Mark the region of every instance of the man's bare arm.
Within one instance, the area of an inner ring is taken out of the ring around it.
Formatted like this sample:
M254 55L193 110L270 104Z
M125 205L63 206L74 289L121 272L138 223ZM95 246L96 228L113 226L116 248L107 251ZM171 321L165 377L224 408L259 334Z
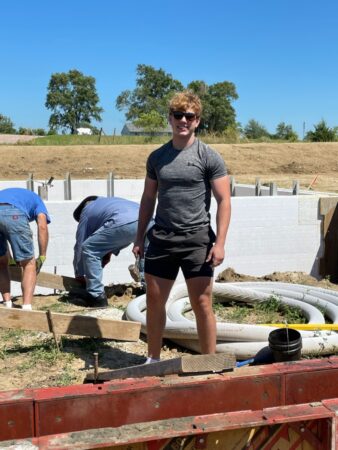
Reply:
M37 219L38 237L39 255L42 256L46 256L47 249L49 236L48 229L47 219L45 214L41 213L37 215Z
M226 237L230 221L231 213L231 206L230 185L229 176L214 179L211 183L213 193L217 203L216 224L216 240L214 245L210 251L208 256L207 261L212 261L212 265L215 266L220 265L224 259L224 249Z
M134 245L133 252L135 256L139 255L143 256L144 242L144 237L149 223L153 215L155 207L157 195L157 191L158 185L157 181L150 178L146 176L144 187L144 189L140 205L139 216L138 229L136 239Z

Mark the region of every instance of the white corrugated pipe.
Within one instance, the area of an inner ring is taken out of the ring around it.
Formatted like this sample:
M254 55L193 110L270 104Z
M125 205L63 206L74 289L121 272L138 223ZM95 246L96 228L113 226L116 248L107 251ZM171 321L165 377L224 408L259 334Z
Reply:
M338 292L316 287L289 283L261 282L229 283L219 283L215 282L213 292L224 302L236 301L248 303L261 302L267 299L273 295L277 295L281 302L295 307L299 307L309 323L324 324L325 320L322 310L333 323L338 323ZM274 327L265 327L257 325L217 322L217 352L233 351L238 359L245 359L254 357L262 348L268 346L268 336ZM199 351L197 330L195 321L184 317L184 313L191 309L187 291L186 283L174 285L166 305L167 315L167 321L163 336L172 340L182 346L195 351ZM338 348L338 333L330 331L300 331L302 338L302 354L331 354L336 352ZM128 320L142 322L142 332L146 333L146 296L143 295L132 300L128 305L126 312Z

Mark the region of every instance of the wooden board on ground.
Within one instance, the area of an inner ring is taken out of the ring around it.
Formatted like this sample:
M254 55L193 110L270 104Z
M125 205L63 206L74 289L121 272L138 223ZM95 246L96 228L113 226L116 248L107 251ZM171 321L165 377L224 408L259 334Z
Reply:
M75 314L51 313L52 321L55 333L60 335L69 334L73 335L93 337L126 341L136 341L139 339L141 323L119 320L102 319L94 317ZM16 308L8 309L4 307L0 309L0 327L35 331L52 332L52 328L47 312L41 311L26 311Z
M236 365L236 359L234 353L220 353L209 355L190 355L149 364L145 364L104 372L98 373L97 377L91 373L86 375L85 382L107 381L116 379L135 378L150 376L162 376L174 374L190 374L215 373L233 369Z
M69 291L75 288L81 288L81 284L74 278L62 275L58 275L45 272L39 272L37 279L37 286L55 289L62 291ZM16 266L9 266L10 276L11 280L14 281L21 282L21 268Z
M334 198L320 198L320 214L324 215L322 223L322 231L324 239L324 254L320 260L320 275L323 277L329 276L331 282L338 283L338 209L337 204L338 200L335 196Z

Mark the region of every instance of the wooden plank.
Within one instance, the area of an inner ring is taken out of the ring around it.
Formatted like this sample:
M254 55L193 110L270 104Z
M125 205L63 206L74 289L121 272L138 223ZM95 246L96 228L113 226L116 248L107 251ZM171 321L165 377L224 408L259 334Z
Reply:
M322 230L324 239L329 231L330 225L334 215L335 214L336 206L332 208L325 214L325 215L322 222Z
M135 322L106 319L100 319L95 317L72 314L52 313L54 329L55 333L61 335L67 334L120 340L125 341L137 341L139 338L141 325L139 322ZM51 332L47 312L41 311L25 311L20 309L14 308L9 309L5 308L0 308L0 327L36 331Z
M335 208L337 204L338 200L338 196L332 196L330 197L321 197L319 200L319 213L322 215L326 215L330 209Z
M37 285L43 287L55 289L62 291L69 291L75 288L81 289L82 285L74 278L62 275L60 275L44 272L40 272L37 277ZM12 281L21 282L21 268L16 266L9 266L10 277Z
M323 277L329 276L330 281L334 283L338 283L338 209L337 204L330 208L328 207L333 205L333 199L321 199L322 207L322 211L326 205L326 211L322 223L322 232L324 240L324 254L320 261L320 275ZM327 200L326 204L324 200Z
M173 374L210 373L221 372L226 370L233 369L236 365L236 359L234 354L230 353L217 353L219 354L205 355L190 355L149 364L145 364L104 372L98 373L97 377L91 373L87 374L85 381L87 382L100 381L106 381L115 379L136 378L151 376L157 376L159 377Z

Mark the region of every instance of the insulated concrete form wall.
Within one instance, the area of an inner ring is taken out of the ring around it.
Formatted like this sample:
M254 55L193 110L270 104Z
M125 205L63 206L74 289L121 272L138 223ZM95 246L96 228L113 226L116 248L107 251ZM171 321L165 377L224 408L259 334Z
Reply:
M138 197L143 187L143 179L126 180L114 179L113 173L109 173L106 179L102 179L96 180L92 179L88 180L72 180L70 176L65 176L65 180L52 180L51 185L45 186L47 197L42 197L48 200L52 201L63 200L80 200L87 195L94 194L104 196L111 195L124 196L128 195ZM256 185L252 184L244 184L236 183L231 176L231 192L233 197L271 196L280 195L307 195L314 195L314 192L310 190L300 190L298 181L294 181L294 186L289 189L283 188L278 188L275 183L270 183L270 186L265 186L256 181ZM47 180L36 180L32 178L28 180L12 181L0 181L0 189L5 189L13 186L31 189L30 185L33 185L33 190L39 194L39 188L47 184ZM324 193L329 196L334 194Z
M72 180L69 176L62 180L53 180L51 186L47 186L47 199L50 201L69 200L68 196L66 192L71 194L71 200L80 201L84 196L93 194L103 196L111 195L109 184L111 177L108 173L106 179L95 179ZM233 196L269 196L273 195L286 196L290 196L296 193L302 195L311 196L315 193L310 190L305 190L299 191L294 188L287 189L274 186L275 190L267 186L260 186L235 183L233 179L231 186ZM113 187L114 195L119 196L130 196L138 198L143 188L144 179L113 179ZM9 180L7 181L0 181L0 189L4 189L10 187L17 187L28 188L27 180L16 181ZM38 189L49 180L33 180L34 191L38 193ZM327 196L336 194L325 193Z
M226 244L226 256L222 265L216 269L216 275L227 267L231 267L237 272L249 275L261 276L276 271L301 271L318 277L319 271L319 260L323 252L323 240L321 230L321 218L318 211L319 197L313 196L232 197L232 217ZM46 261L43 270L53 273L55 267L58 274L73 276L72 263L76 229L77 224L72 217L73 210L78 205L78 201L47 201L46 204L51 216L52 221L49 227L50 239ZM104 284L128 282L132 281L127 266L135 261L130 247L121 251L119 257L113 257L110 263L104 270ZM115 195L130 199L139 202L142 193L143 181L139 180L117 180L115 188ZM215 228L215 218L216 204L213 198L211 208L212 224ZM95 182L95 189L82 194L78 200L89 194L99 193L99 188ZM47 293L52 291L37 287L36 293ZM32 223L32 227L36 241L36 225ZM182 274L180 273L178 280L183 281ZM15 295L20 292L17 284Z
M89 195L107 196L108 192L108 176L107 179L93 180L71 180L71 199L75 201L80 202L85 197ZM127 198L140 200L144 183L144 179L124 179L122 180L114 180L114 195ZM63 201L65 198L65 180L54 180L51 187L48 187L48 201ZM0 182L0 190L12 187L16 187L27 188L27 182L24 180L15 181L9 180ZM37 194L39 186L42 186L42 182L34 181L34 190Z

